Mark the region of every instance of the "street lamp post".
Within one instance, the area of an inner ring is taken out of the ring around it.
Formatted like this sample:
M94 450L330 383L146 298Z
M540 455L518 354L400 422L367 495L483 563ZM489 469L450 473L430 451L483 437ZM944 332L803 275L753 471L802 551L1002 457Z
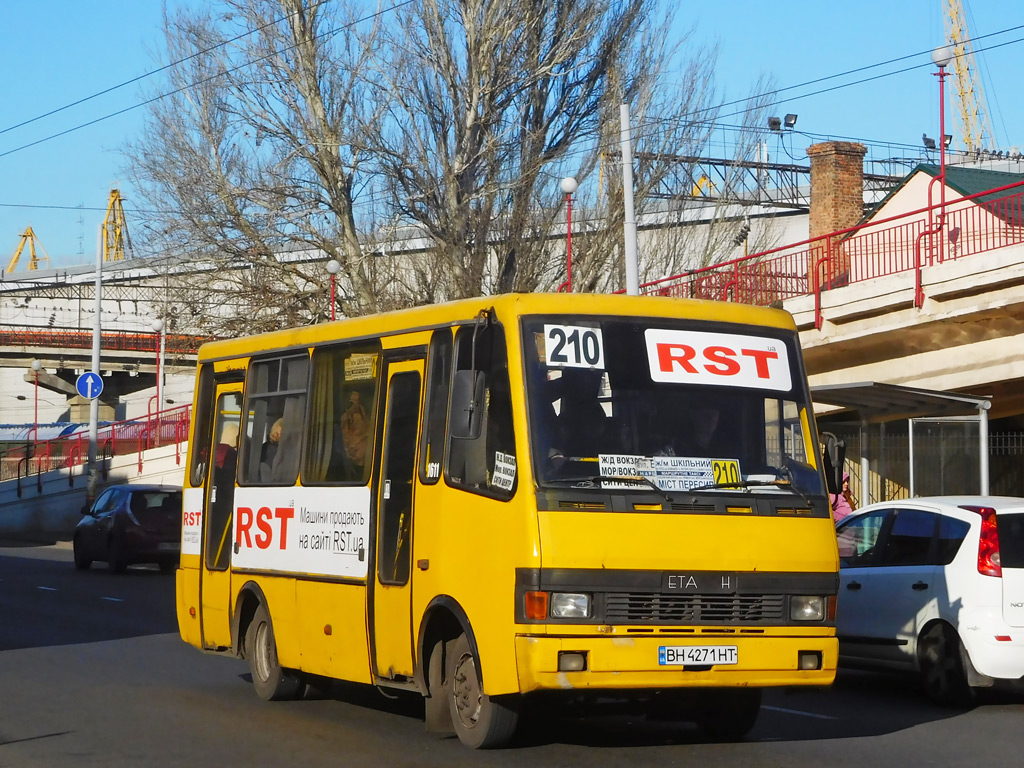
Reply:
M156 367L156 383L155 392L156 410L155 414L156 420L156 444L160 445L160 413L162 409L163 379L163 360L165 352L165 324L163 318L157 318L152 321L151 326L158 335L159 340L157 352Z
M335 259L330 259L325 266L329 274L330 286L330 317L331 321L335 321L336 277L341 268L340 262Z
M43 366L38 359L32 359L31 368L34 374L34 415L33 438L33 455L37 452L39 415L38 414L38 386L39 372Z
M946 76L946 67L955 55L951 46L942 46L933 50L931 55L933 62L938 68L938 72L933 73L939 80L939 114L940 120L939 143L940 169L939 175L940 183L940 201L939 226L944 225L945 207L945 188L946 140L944 115L945 111L944 84Z
M939 78L939 99L940 131L938 139L940 158L940 173L929 181L927 194L928 204L928 226L916 237L914 247L914 269L915 273L914 306L919 309L924 305L924 295L922 281L923 258L921 252L921 242L924 237L929 237L929 262L935 255L935 236L943 233L945 226L945 160L946 140L944 114L945 110L944 87L947 66L954 56L954 52L951 46L940 46L931 53L933 63L938 67L938 72L932 73ZM940 183L940 193L939 214L936 219L933 215L933 185ZM940 250L944 240L939 239Z
M566 253L567 261L567 280L557 289L561 292L564 288L567 292L572 292L572 221L571 217L572 207L572 195L578 190L578 181L573 177L567 177L561 180L560 186L562 191L565 195L567 218L567 249Z

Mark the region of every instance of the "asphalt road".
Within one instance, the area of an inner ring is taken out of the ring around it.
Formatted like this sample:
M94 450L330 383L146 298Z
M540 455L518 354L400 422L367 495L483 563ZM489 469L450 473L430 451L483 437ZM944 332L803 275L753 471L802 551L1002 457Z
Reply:
M534 716L514 749L474 754L451 738L440 739L423 731L421 703L414 698L388 699L369 686L338 685L297 702L264 704L252 691L245 662L202 654L181 642L176 633L173 577L140 567L112 576L100 564L84 574L73 571L70 548L59 546L0 550L0 767L55 768L66 766L373 766L616 766L815 767L1020 765L1024 742L1024 696L995 695L971 711L945 710L925 701L913 681L863 673L841 673L836 685L825 691L770 691L755 729L743 743L706 744L691 725L656 722L612 711L594 713L560 707Z

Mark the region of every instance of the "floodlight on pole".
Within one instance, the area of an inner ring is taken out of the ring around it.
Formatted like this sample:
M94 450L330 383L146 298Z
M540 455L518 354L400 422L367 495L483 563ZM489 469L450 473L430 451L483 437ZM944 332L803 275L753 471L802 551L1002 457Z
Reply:
M326 269L329 274L330 284L330 317L333 322L335 319L336 287L336 275L340 272L341 266L340 262L335 259L330 259L326 265Z
M578 190L578 181L573 177L566 177L561 180L560 185L561 190L565 195L567 222L567 249L566 253L567 261L567 280L559 287L559 291L565 290L572 293L572 220L571 216L572 210L572 195Z

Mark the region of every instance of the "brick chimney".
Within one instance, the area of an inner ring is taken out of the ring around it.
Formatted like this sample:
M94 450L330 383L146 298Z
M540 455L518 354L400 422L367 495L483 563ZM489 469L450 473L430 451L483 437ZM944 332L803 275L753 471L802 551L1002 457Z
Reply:
M809 237L813 238L853 226L859 222L863 215L863 159L866 153L866 147L860 143L836 141L814 144L806 149L810 159L811 179Z

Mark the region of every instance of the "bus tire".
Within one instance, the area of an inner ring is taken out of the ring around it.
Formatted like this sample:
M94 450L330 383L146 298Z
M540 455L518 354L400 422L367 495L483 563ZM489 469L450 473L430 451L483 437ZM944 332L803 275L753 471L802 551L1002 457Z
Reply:
M453 642L448 659L447 680L451 719L456 735L463 744L474 749L496 748L506 745L514 735L518 724L518 710L507 701L500 701L484 693L482 689L478 661L466 635L462 634Z
M440 638L434 643L429 657L427 675L428 694L425 700L425 724L428 732L445 735L449 735L455 732L451 717L449 687L449 681L445 673L446 656L450 650L450 643Z
M246 632L245 643L245 654L250 666L253 685L258 696L265 701L292 700L299 698L304 694L304 683L293 675L282 669L278 661L275 638L270 617L265 605L261 603L256 610Z
M713 741L736 741L741 739L753 728L760 711L762 693L760 688L727 688L723 689L705 689L698 692L695 713L696 724L705 737Z

